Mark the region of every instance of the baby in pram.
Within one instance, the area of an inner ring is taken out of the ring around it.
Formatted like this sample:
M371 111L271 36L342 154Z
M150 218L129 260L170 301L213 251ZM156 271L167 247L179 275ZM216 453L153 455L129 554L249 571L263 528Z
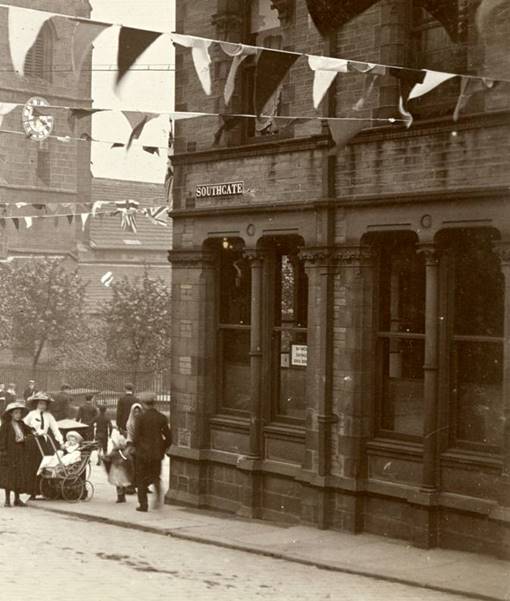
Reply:
M62 449L57 451L54 455L43 457L38 472L38 476L44 469L53 470L57 470L62 466L69 466L74 464L80 462L81 458L80 444L83 442L83 438L77 431L71 431L67 433L65 442Z

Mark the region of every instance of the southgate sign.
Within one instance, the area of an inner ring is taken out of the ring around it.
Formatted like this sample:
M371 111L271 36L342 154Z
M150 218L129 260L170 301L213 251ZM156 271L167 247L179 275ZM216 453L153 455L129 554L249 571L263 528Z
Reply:
M195 191L195 198L201 198L227 196L241 195L244 194L244 181L240 181L236 182L215 184L211 184L197 185Z

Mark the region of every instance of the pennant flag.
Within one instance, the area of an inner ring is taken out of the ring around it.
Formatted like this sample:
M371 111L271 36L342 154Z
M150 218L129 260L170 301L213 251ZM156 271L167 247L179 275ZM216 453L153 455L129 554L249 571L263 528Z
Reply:
M74 215L70 214L66 216L68 221L69 225L72 225L73 221Z
M406 128L410 128L414 120L413 116L412 115L406 108L404 99L402 95L400 95L399 100L399 111L404 120L406 127Z
M28 216L26 216L22 219L24 219L25 223L27 229L30 229L32 227L33 223L32 217Z
M136 111L123 111L123 113L129 121L132 128L132 132L129 138L128 142L126 146L126 150L129 150L134 140L138 140L140 137L146 124L151 120L159 116L158 114L154 113L143 113Z
M454 122L458 121L461 112L467 105L471 97L478 92L485 91L494 87L496 81L486 78L481 78L461 77L461 87L459 96L456 107L454 111L453 118Z
M14 226L17 231L19 231L19 219L17 218L12 218L12 221Z
M356 120L350 120L328 119L328 124L335 147L334 152L338 152L342 148L356 135L369 125L369 120L358 119ZM377 76L371 76L367 81L367 85L366 90L361 98L356 103L353 107L353 111L358 111L364 108L365 104L370 98L374 90Z
M116 142L111 145L110 149L120 148L124 148L125 146L125 144L117 142Z
M325 36L336 31L342 26L377 2L377 0L305 0L311 17L316 27L322 36Z
M477 10L476 17L476 22L479 33L486 34L487 32L487 25L494 11L500 6L506 4L508 0L482 0Z
M120 83L130 68L141 55L157 39L162 35L162 33L142 30L121 26L119 34L118 57L118 70L116 80L116 86L118 87Z
M79 76L84 62L90 49L95 39L106 29L110 27L110 25L88 21L77 21L72 37L72 63L75 76Z
M387 74L393 76L399 80L401 95L406 102L412 89L418 84L423 84L426 74L426 70L419 70L391 67L387 69Z
M22 202L19 202L15 203L16 208L21 208L25 206L27 206L28 203Z
M443 73L435 71L428 71L427 69L423 83L418 83L411 89L408 100L422 96L426 94L434 89L444 82L455 77L455 74Z
M80 215L82 227L82 231L85 231L86 224L89 217L89 213L81 213Z
M27 54L35 42L45 22L53 16L49 13L10 6L8 9L8 28L9 42L11 58L14 69L20 76L24 76L24 67Z
M348 73L349 60L309 55L308 59L310 68L314 71L313 94L313 100L314 108L317 109L332 84L338 73Z
M235 89L235 84L239 68L245 59L246 59L250 56L254 56L259 52L256 48L245 46L241 44L220 43L220 46L227 55L233 57L233 59L226 82L224 92L225 105L229 105L230 102Z
M370 73L374 75L386 75L388 69L383 65L376 64L372 63L364 63L356 61L348 61L348 69L350 72L365 73Z
M93 217L95 217L97 212L103 205L108 204L108 201L95 201L92 205L92 207L91 212Z
M83 133L80 135L80 139L83 140L91 142L94 141L92 137L87 133Z
M152 155L156 154L156 155L160 156L159 148L154 146L144 146L142 147L143 151L144 151Z
M161 225L167 227L168 223L166 217L168 211L167 207L162 206L160 207L154 207L145 208L143 212L153 223L157 225Z
M18 106L16 103L8 103L0 102L0 125L1 127L4 117L8 114Z
M172 33L171 38L173 42L187 48L191 48L192 52L192 57L196 72L205 94L211 95L212 91L211 68L211 57L209 52L209 48L212 42L208 40L196 38L192 38L187 36Z
M261 50L258 56L255 74L255 92L254 101L256 114L260 115L263 109L266 104L276 91L291 67L300 56L296 54L286 53L277 53L266 50Z
M114 278L113 274L110 270L102 276L100 280L102 285L106 287L110 287L113 282Z
M70 129L74 131L76 123L76 121L92 115L98 112L100 112L104 109L82 108L69 108L68 122Z

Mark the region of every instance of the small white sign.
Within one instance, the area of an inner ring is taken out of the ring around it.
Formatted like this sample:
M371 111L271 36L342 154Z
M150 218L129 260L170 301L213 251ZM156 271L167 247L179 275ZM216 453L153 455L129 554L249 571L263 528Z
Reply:
M308 345L291 345L291 362L292 366L305 367L307 366L307 359Z
M281 353L281 367L284 368L289 368L290 366L290 358L289 353Z

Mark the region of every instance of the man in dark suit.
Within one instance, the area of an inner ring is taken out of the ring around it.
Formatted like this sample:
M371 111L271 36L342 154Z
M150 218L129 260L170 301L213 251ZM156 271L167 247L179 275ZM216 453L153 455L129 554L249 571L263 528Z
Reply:
M126 437L126 427L132 405L136 402L141 402L134 396L134 386L131 384L125 384L125 394L117 400L116 423L117 427L122 434Z
M60 391L54 397L54 402L50 404L49 410L57 421L63 420L71 417L71 412L72 398L68 391L70 390L70 386L67 384L63 384Z
M165 453L171 443L171 435L166 417L155 408L156 394L148 393L143 398L145 412L139 416L136 423L134 440L137 488L139 505L137 511L148 512L148 502L147 491L150 484L154 484L156 496L155 509L161 505L161 485L160 478L162 461Z
M28 384L23 393L23 397L25 401L25 405L28 406L30 397L31 397L37 392L38 392L35 385L35 380L29 380Z

